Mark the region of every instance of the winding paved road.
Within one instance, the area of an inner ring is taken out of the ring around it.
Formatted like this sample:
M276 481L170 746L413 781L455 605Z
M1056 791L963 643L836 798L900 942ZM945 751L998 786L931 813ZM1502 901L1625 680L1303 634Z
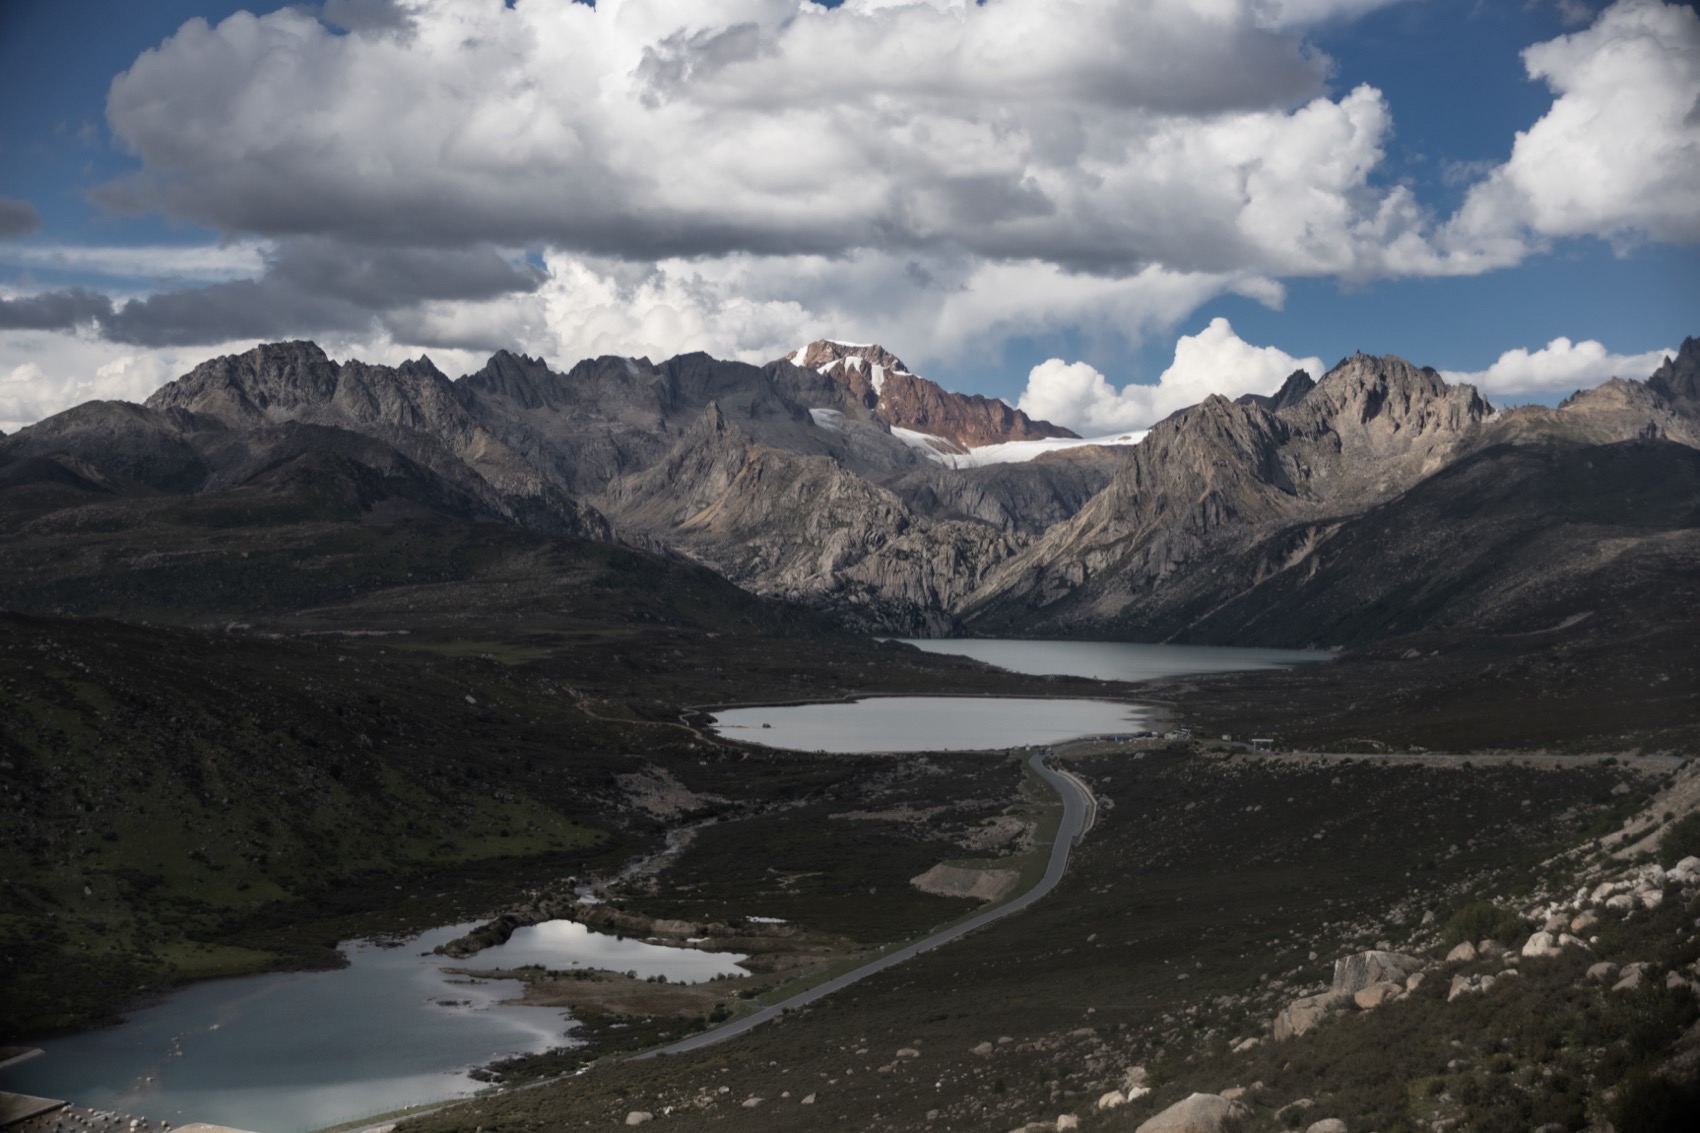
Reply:
M773 1005L713 1030L704 1032L634 1057L640 1059L695 1050L731 1039L778 1018L788 1010L806 1005L1027 907L1051 892L1063 877L1071 850L1095 816L1096 802L1089 790L1074 776L1054 770L1045 764L1046 752L1032 756L1028 765L1058 793L1063 802L1063 812L1044 876L1035 886L1018 897L880 957L839 976L801 992L779 1004Z

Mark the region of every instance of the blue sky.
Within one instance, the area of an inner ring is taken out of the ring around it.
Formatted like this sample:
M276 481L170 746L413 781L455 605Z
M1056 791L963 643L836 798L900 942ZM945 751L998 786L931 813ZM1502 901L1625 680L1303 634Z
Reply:
M315 337L336 355L395 361L427 351L453 375L501 345L542 355L561 368L593 353L667 354L692 349L760 361L813 336L880 341L949 387L1000 396L1087 430L1136 427L1178 399L1268 387L1292 364L1330 364L1355 350L1397 354L1479 382L1496 401L1548 400L1617 372L1638 376L1700 325L1700 19L1689 5L1623 0L1289 0L1273 6L1222 0L998 0L980 7L857 0L832 13L790 0L628 0L593 11L552 0L340 0L290 9L178 0L3 1L0 14L0 425L8 430L91 396L139 397L199 359L269 338Z

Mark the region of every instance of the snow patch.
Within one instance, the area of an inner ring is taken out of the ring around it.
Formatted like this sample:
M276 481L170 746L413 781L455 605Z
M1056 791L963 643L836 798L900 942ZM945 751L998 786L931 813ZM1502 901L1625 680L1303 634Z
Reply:
M958 453L959 446L947 439L913 430L892 426L890 430L892 436L905 444L922 452L934 461L947 466L955 466L952 459L963 454Z
M818 427L837 432L843 432L841 422L843 415L839 410L827 408L810 408L809 412L814 424Z
M765 924L784 924L788 922L785 919L773 917L759 916L749 916L744 918L748 923Z
M636 376L640 373L639 367L634 359L630 358L625 358L624 363L625 367L629 375Z
M1089 438L1050 438L985 445L962 452L953 451L955 447L949 440L895 427L891 431L894 436L913 447L920 449L939 464L959 469L981 467L998 464L1029 462L1046 453L1087 446L1123 447L1139 444L1148 433L1142 430Z

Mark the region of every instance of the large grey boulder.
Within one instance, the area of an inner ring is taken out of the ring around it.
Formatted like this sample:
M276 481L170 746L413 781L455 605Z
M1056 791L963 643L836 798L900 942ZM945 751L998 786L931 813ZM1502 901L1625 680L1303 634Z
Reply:
M1388 982L1403 984L1408 976L1424 966L1423 961L1416 957L1385 950L1372 950L1355 954L1336 961L1331 991L1351 995L1375 983Z
M1273 1037L1275 1041L1282 1041L1302 1035L1314 1028L1327 1015L1353 1001L1353 994L1335 991L1329 991L1317 995L1302 997L1293 1001L1277 1015L1273 1023Z
M1138 1126L1136 1133L1220 1133L1229 1119L1239 1117L1249 1112L1244 1105L1214 1094L1194 1093L1187 1098L1170 1106Z

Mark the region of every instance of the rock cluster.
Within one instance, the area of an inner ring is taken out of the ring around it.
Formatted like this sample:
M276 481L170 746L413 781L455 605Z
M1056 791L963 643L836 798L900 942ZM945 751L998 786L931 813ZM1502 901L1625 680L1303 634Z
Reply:
M1285 1041L1309 1032L1330 1014L1350 1006L1365 1010L1373 1009L1404 996L1420 985L1425 962L1420 958L1385 950L1371 950L1344 957L1336 962L1332 983L1327 991L1294 999L1272 1021L1272 1037L1277 1041Z

